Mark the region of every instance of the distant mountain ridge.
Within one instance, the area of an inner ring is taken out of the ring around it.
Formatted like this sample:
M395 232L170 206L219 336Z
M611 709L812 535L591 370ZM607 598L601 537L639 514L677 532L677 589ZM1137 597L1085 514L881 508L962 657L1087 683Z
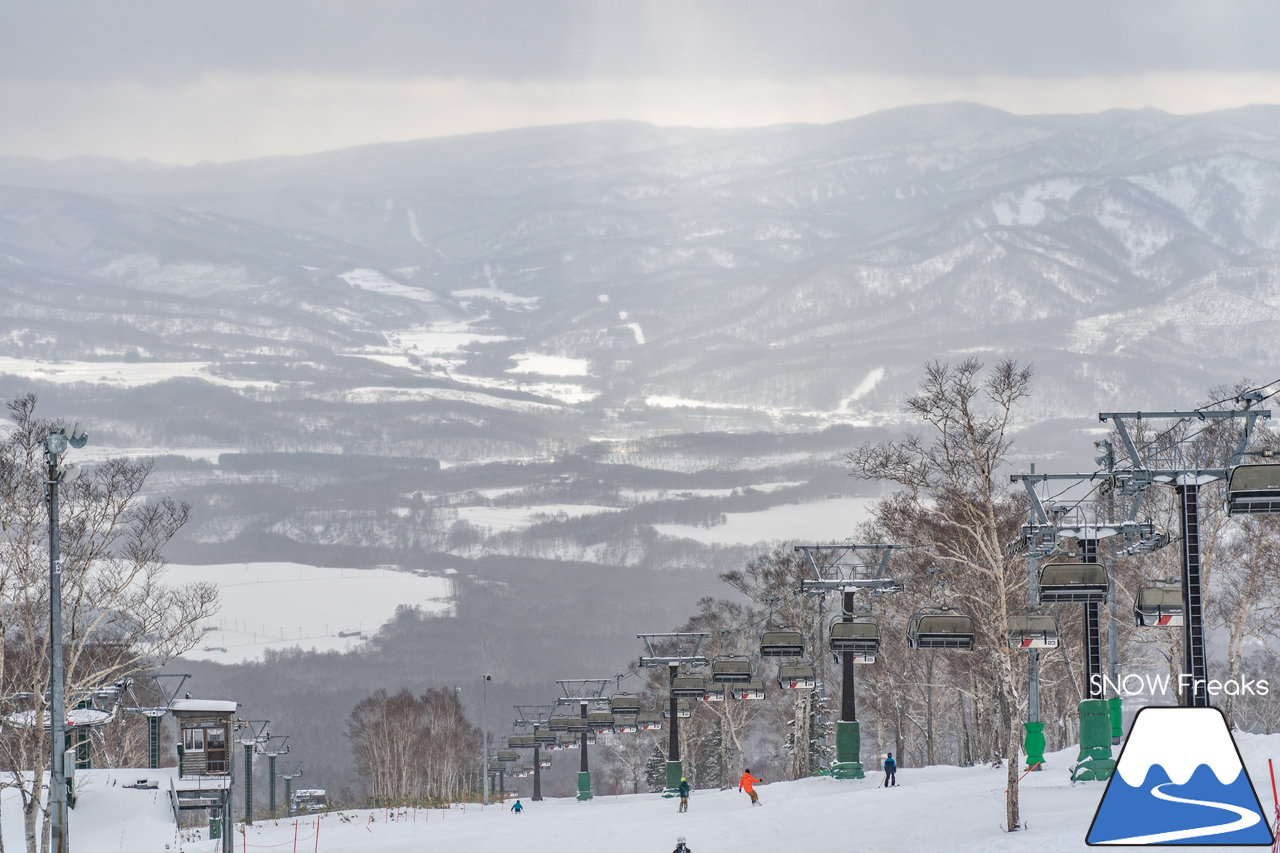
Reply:
M172 299L217 295L221 309L250 307L260 316L235 332L252 339L254 321L326 331L347 344L397 324L471 321L486 334L508 338L468 357L472 369L499 374L521 350L571 356L592 363L589 387L611 406L640 407L646 397L829 414L839 421L893 412L922 360L1004 351L1036 362L1055 388L1055 408L1088 412L1099 393L1127 391L1147 405L1198 394L1209 385L1265 370L1280 306L1276 270L1280 225L1280 107L1255 107L1183 118L1149 110L1074 116L1016 116L972 104L904 108L831 125L707 131L607 122L362 147L335 153L183 168L79 160L60 163L0 160L0 183L45 185L58 191L4 190L3 280L23 300L24 273L38 268L75 286L120 286ZM353 289L340 275L369 268L427 299ZM152 321L163 339L164 315L193 307L177 301ZM884 379L851 400L871 370ZM1160 394L1145 390L1158 370Z

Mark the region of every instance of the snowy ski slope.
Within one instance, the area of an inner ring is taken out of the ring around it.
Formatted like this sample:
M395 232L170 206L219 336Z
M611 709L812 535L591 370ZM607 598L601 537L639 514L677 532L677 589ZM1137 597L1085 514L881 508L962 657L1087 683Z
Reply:
M653 795L603 796L584 804L571 799L522 800L527 811L518 817L499 805L410 813L397 822L382 811L329 814L320 821L318 850L327 853L416 853L427 850L465 851L469 853L557 853L561 851L599 851L603 853L666 853L674 848L677 835L684 835L693 853L725 853L748 850L758 853L1006 853L1079 853L1088 849L1084 840L1105 786L1101 783L1070 784L1067 771L1077 751L1073 748L1047 755L1047 770L1027 776L1022 787L1022 816L1029 829L1012 835L1002 832L1005 770L986 767L901 768L898 789L878 789L883 774L874 773L858 783L819 778L758 786L763 806L753 809L738 791L695 791L687 815L676 814L676 802ZM1236 735L1266 813L1273 811L1266 758L1280 758L1280 736ZM291 820L256 824L237 840L236 851L247 841L249 850L292 850L295 827ZM316 851L316 816L299 818L297 850ZM186 853L214 853L214 841L183 845ZM1200 846L1202 850L1242 849Z

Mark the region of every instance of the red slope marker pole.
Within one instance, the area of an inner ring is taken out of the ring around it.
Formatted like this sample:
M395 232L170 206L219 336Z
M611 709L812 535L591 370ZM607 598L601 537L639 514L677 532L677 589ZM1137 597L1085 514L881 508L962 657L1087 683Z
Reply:
M1277 789L1274 768L1272 760L1268 759L1269 770L1273 792L1273 800L1276 815L1273 827L1273 838L1272 853L1280 853L1280 794L1277 793Z

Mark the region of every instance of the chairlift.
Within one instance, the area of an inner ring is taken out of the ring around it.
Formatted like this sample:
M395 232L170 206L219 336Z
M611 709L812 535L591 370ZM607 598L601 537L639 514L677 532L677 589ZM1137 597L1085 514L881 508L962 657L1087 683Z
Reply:
M684 699L679 699L676 705L676 716L678 719L689 718L691 715L691 707L688 701ZM663 711L663 718L669 718L670 714L669 708Z
M778 682L780 688L794 690L813 690L816 686L816 677L813 665L809 663L800 663L798 664L783 665L779 667Z
M546 728L538 728L532 737L533 743L540 746L556 742L559 733Z
M909 621L907 637L908 646L913 649L950 649L973 650L975 638L973 621L971 617L948 608L927 608L914 614Z
M711 680L718 684L748 682L752 677L750 658L745 656L717 657L712 664Z
M758 678L754 678L749 681L730 685L731 696L736 700L749 699L765 699L765 685L763 680Z
M543 751L539 756L538 762L538 766L543 769L547 769L552 767L552 759L550 755Z
M620 716L615 714L613 731L617 733L628 734L638 732L638 722L637 715L628 715Z
M548 723L549 729L556 732L566 732L570 730L570 726L577 722L580 718L567 714L558 714L550 717Z
M640 701L638 697L632 694L621 693L613 695L610 699L610 709L615 716L624 715L629 715L633 716L639 713L640 707Z
M763 633L760 642L760 655L764 657L802 657L805 652L805 640L802 632L793 628L768 630Z
M728 695L728 684L709 684L701 699L708 702L721 702L725 701Z
M508 763L519 761L519 754L514 750L499 750L495 756L495 760L499 762Z
M1139 589L1134 606L1134 615L1138 627L1180 627L1184 625L1185 609L1181 589L1177 587L1145 587Z
M879 626L876 622L864 619L846 622L838 619L831 624L829 634L829 647L833 653L851 653L856 655L871 656L872 662L879 648L880 642Z
M598 734L607 733L611 733L614 729L614 719L613 714L609 711L593 711L588 714L587 720L590 728Z
M640 713L637 718L637 724L640 729L644 731L660 731L662 728L662 715L655 713Z
M1106 569L1101 563L1056 563L1043 566L1039 574L1039 600L1040 604L1063 603L1102 603L1106 601L1109 585Z
M1235 466L1229 474L1226 492L1227 511L1229 515L1272 513L1280 512L1280 465L1270 464L1244 464Z
M532 735L512 735L507 738L507 746L511 749L531 749L536 744Z
M706 694L706 679L700 676L676 676L672 681L670 694L679 699L700 699Z
M1058 623L1056 617L1050 614L1036 613L1014 614L1008 617L1008 644L1011 649L1046 649L1058 647L1060 636Z
M579 740L580 736L569 733L563 733L558 736L557 744L560 749L573 749L579 747Z

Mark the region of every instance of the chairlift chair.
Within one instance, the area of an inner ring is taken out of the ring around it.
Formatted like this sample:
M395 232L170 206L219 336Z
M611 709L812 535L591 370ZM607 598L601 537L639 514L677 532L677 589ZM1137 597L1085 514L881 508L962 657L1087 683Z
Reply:
M909 647L913 649L950 649L973 650L975 638L973 620L969 616L947 608L927 608L912 616L909 622L907 637Z
M873 659L879 648L880 638L879 626L876 622L868 620L842 621L838 619L831 624L829 634L829 646L832 652L841 653L847 652L857 655L870 655Z
M1040 570L1038 587L1040 604L1063 603L1102 603L1106 601L1109 585L1106 568L1101 563L1057 563L1044 565Z
M692 714L690 703L684 699L679 699L676 705L676 717L679 719L689 718ZM663 711L663 718L669 718L670 714L669 709Z
M558 737L559 733L546 728L539 728L532 737L533 743L540 746L554 743Z
M542 752L539 756L538 763L539 767L543 769L552 768L552 758L546 752Z
M621 715L614 714L614 732L626 734L634 733L638 731L638 720L637 715Z
M507 744L509 749L531 749L536 743L531 735L512 735L507 738Z
M519 761L519 754L514 750L499 750L495 756L495 760L504 764Z
M763 633L760 642L760 655L764 657L802 657L805 652L805 641L802 632L793 628L767 630Z
M735 700L750 699L765 699L765 688L764 681L758 678L754 678L749 681L730 685L730 691L732 696Z
M638 697L632 694L628 694L623 693L613 695L610 699L610 709L615 716L624 715L634 715L639 713L640 709L640 702Z
M1229 515L1272 513L1280 512L1280 465L1268 464L1246 464L1235 466L1230 473L1226 490L1227 511Z
M593 711L588 714L587 721L592 730L598 734L614 732L614 719L613 714L609 711Z
M745 656L717 657L712 664L711 680L717 684L748 682L752 677L750 658Z
M1138 627L1180 627L1184 626L1185 612L1181 589L1176 587L1145 587L1139 589L1134 606L1134 615Z
M654 713L640 713L637 718L638 727L642 730L647 731L660 731L662 728L662 715Z
M573 749L578 747L580 735L576 735L571 733L561 733L558 738L557 744L560 749Z
M559 732L566 732L570 730L570 726L581 718L566 714L559 714L549 717L548 726L552 731Z
M800 663L798 664L783 665L779 668L778 683L780 688L794 690L813 690L816 686L816 677L813 665L809 663Z
M700 676L677 676L672 680L671 689L671 695L679 699L700 699L706 694L706 679Z
M1008 619L1008 644L1011 649L1046 649L1058 647L1060 636L1058 623L1056 617L1050 614L1011 614Z
M721 702L725 701L728 695L728 684L708 684L707 688L701 699L708 702Z

